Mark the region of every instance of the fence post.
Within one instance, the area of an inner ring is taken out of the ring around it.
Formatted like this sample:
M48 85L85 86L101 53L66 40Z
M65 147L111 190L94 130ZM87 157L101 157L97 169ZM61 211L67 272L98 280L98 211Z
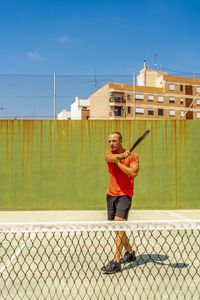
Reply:
M54 71L54 120L56 120L56 74Z
M133 74L133 114L134 120L136 118L135 105L135 71Z

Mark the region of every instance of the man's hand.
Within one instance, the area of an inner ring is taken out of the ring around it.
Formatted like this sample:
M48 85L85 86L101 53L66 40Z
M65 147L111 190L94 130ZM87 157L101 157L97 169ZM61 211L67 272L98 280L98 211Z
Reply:
M130 154L130 152L128 151L124 151L123 153L117 154L112 154L109 150L105 152L105 158L107 162L111 162L116 163L123 159L127 158Z
M119 160L126 159L131 153L130 152L126 150L126 151L118 155L117 160Z

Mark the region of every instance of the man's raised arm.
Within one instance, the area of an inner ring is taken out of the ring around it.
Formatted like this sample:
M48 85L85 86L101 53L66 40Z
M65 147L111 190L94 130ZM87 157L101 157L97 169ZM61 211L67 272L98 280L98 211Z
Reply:
M111 162L115 163L119 161L120 159L124 159L130 155L131 154L127 151L123 151L125 152L118 154L114 154L109 150L108 149L105 153L105 159L107 162Z

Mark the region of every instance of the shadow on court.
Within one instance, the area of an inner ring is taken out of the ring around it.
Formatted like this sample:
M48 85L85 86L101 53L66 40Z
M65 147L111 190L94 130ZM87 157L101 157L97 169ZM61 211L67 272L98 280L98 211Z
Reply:
M123 268L122 271L132 269L140 265L148 264L149 263L153 263L157 265L161 265L168 266L174 268L183 269L181 268L186 268L190 265L183 262L181 263L173 263L173 264L165 262L170 258L166 255L159 254L144 254L142 255L137 256L135 261L129 265Z

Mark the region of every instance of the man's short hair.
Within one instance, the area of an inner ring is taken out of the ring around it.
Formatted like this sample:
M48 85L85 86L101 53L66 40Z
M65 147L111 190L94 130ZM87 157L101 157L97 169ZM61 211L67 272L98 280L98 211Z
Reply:
M119 138L119 141L121 139L122 141L122 137L121 133L117 132L113 132L110 134L118 134Z

